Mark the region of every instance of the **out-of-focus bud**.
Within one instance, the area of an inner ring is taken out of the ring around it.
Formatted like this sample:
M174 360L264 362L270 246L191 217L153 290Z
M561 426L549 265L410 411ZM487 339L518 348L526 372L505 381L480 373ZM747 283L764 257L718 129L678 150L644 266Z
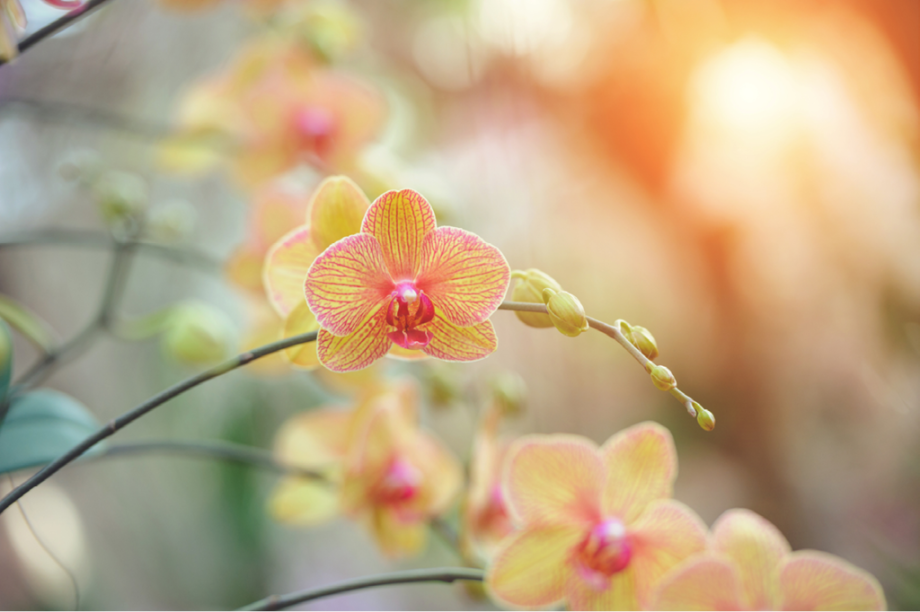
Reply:
M427 379L429 396L433 407L442 408L451 406L456 401L460 398L460 386L455 372L450 365L439 362L432 362L427 370Z
M653 360L659 355L657 344L652 334L646 328L636 325L631 325L624 321L620 321L620 330L629 341L632 344L648 359Z
M512 278L517 279L511 294L511 301L533 303L544 303L543 290L548 288L559 292L563 288L551 277L538 269L529 269L525 271L512 271ZM531 313L515 311L515 314L520 321L529 326L537 328L546 328L553 327L553 323L549 316L541 313Z
M177 361L191 365L207 365L223 360L232 353L235 343L235 331L233 323L225 313L207 304L199 302L188 302L176 306L161 340L163 349L166 354Z
M655 364L651 364L648 370L654 385L659 389L663 391L667 391L676 386L677 382L673 374L667 367Z
M491 379L491 387L494 399L503 416L514 416L520 414L523 408L526 397L526 384L522 378L517 374L512 372L503 372Z
M188 237L193 230L197 219L197 211L185 201L173 200L154 207L149 214L146 229L152 238L164 242L178 242Z
M695 401L691 403L696 413L696 419L701 428L707 431L712 431L715 426L715 418L713 414Z
M543 290L543 298L547 308L550 320L561 333L570 337L576 337L589 328L584 308L579 299L567 291L554 291L551 287Z
M296 5L283 16L286 20L285 26L304 41L318 57L327 62L333 62L354 49L360 37L361 27L354 12L341 2L327 0Z
M100 176L103 171L103 164L99 155L94 151L86 149L74 151L67 155L63 161L58 165L58 172L61 177L69 181L74 181L84 186L92 185Z
M102 216L110 226L120 228L131 228L140 220L146 208L148 195L147 185L142 178L135 174L119 171L105 171L93 185L93 190L97 198L97 202Z

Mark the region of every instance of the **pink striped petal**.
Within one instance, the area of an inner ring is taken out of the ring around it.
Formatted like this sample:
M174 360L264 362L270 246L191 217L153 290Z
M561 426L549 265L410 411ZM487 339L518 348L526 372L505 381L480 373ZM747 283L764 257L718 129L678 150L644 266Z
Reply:
M604 463L608 474L603 496L604 512L620 518L627 524L636 519L652 501L669 498L672 492L672 485L677 473L676 452L670 432L656 423L645 422L621 431L606 442L602 450Z
M657 590L657 595L650 609L657 610L690 610L695 611L718 610L745 610L741 595L740 579L735 565L726 558L711 554L704 553L688 559L665 577Z
M580 436L555 435L551 436L526 436L521 438L509 452L503 484L511 513L527 526L573 524L583 527L595 524L601 519L600 494L604 476L604 469L597 449L591 441Z
M780 563L791 551L789 544L779 530L766 520L750 510L742 509L734 509L726 512L716 521L712 528L711 549L728 557L736 563L739 574L745 605L751 609L774 609L778 602L777 580Z
M326 368L338 372L348 372L365 368L381 357L385 355L391 346L391 342L387 336L387 327L384 320L385 314L385 308L381 305L364 324L351 334L346 336L335 336L323 328L319 332L317 343L317 354L320 361Z
M323 252L314 262L307 273L304 290L310 309L314 313L322 328L337 336L345 336L353 333L379 308L390 298L390 294L395 287L386 272L380 244L374 237L367 234L357 234L338 241Z
M510 279L510 269L501 252L472 233L454 227L441 227L429 233L423 242L421 271L416 282L418 288L426 293L438 306L448 320L455 325L468 326L486 320L499 306L506 292Z
M877 580L870 574L833 555L814 551L797 551L789 556L781 567L779 576L780 604L782 610L886 610L885 596Z
M377 198L368 210L362 225L362 231L372 235L379 241L387 268L394 281L415 280L420 270L423 244L426 236L436 228L435 215L429 203L418 192L407 190L386 192Z
M305 304L304 285L307 274L313 262L321 252L313 242L310 228L305 225L296 228L284 236L272 246L265 257L262 272L262 281L270 303L282 317L289 316L300 304Z
M571 610L590 610L594 611L611 610L640 610L637 598L634 572L631 568L627 569L611 576L609 588L599 592L595 586L588 584L576 574L567 584L566 591L567 607Z
M347 236L360 233L363 218L371 204L364 193L352 180L345 176L333 176L324 180L315 191L308 207L309 213L309 224L313 229L313 239L320 250L324 250L333 243Z
M513 534L503 541L496 553L486 575L486 585L492 596L501 602L512 607L543 608L560 603L564 596L564 587L571 573L569 562L573 547L577 545L583 534L579 527L570 525L555 525L526 530Z
M461 327L452 324L438 313L430 323L425 325L425 329L431 333L431 339L428 345L421 350L428 355L439 359L451 361L474 361L484 358L496 350L497 346L497 339L492 324L488 320L473 326Z

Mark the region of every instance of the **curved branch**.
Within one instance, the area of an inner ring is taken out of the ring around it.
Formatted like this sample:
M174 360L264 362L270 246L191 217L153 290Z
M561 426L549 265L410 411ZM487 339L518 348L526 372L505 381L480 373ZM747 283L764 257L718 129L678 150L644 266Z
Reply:
M0 513L62 468L72 462L98 443L147 413L177 396L203 383L260 358L296 345L316 341L317 332L310 332L268 344L241 354L167 389L113 420L54 461L43 468L3 498L0 502Z
M410 570L360 578L341 582L320 588L301 591L282 596L272 595L249 605L239 610L280 610L298 604L343 593L382 586L413 583L432 582L452 583L456 581L483 581L485 572L481 569L465 568L428 568L430 569Z

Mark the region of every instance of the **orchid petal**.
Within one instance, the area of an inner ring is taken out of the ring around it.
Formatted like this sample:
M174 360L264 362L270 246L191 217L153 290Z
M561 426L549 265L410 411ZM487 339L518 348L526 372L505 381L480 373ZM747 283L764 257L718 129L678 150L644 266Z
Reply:
M293 310L284 322L283 337L288 338L321 329L315 317L310 311L305 300ZM308 342L290 347L284 350L284 355L293 366L306 369L312 369L320 365L315 342Z
M779 574L779 587L781 595L781 610L886 610L885 596L877 580L870 574L833 555L814 551L798 551L791 554L782 565Z
M735 564L726 558L704 553L690 558L665 577L657 590L657 595L651 609L658 610L690 610L694 611L715 610L740 610L744 608L741 592L740 579Z
M389 191L379 196L368 210L362 224L362 232L370 234L378 240L390 275L395 281L414 280L419 273L422 257L422 246L427 235L436 229L436 222L433 210L427 200L415 191L407 189L400 191Z
M346 456L352 412L328 408L309 411L290 418L283 424L276 435L274 448L275 457L283 464L308 469L322 469L331 467L337 470Z
M204 131L190 131L177 133L161 140L155 150L156 165L167 171L179 174L192 175L203 174L214 168L225 159L226 155L219 149L225 138L216 133Z
M236 149L236 154L232 164L234 177L242 188L252 190L279 176L296 165L298 161L298 153L296 147L290 146L284 146L284 143L261 142L257 143L249 143Z
M430 356L421 350L416 350L406 349L394 343L386 356L399 360L412 361L428 358Z
M325 250L314 262L307 273L304 289L309 306L323 329L337 336L346 336L355 332L389 299L394 286L386 272L380 243L372 235L358 234L340 240Z
M447 510L456 498L462 487L463 481L463 472L460 462L454 455L439 439L423 430L418 432L407 454L413 465L417 466L423 475L422 484L417 499L408 505L410 509L424 516L434 516L442 514Z
M424 521L416 521L406 522L401 520L391 508L382 507L373 509L371 516L371 530L379 546L386 555L392 558L409 556L420 552L427 541L428 524Z
M342 238L360 232L362 221L370 203L363 191L350 179L344 176L334 176L324 180L316 190L308 207L309 223L313 229L313 239L320 251Z
M571 610L640 610L637 600L635 580L632 568L627 568L626 570L613 575L608 588L602 591L598 591L592 586L588 584L576 574L569 581L566 588L567 607Z
M599 491L604 479L603 465L596 449L587 439L576 436L555 435L551 436L526 436L520 439L512 449L506 462L504 485L510 510L526 525L593 524L600 519Z
M272 494L269 500L269 511L274 519L282 523L306 526L316 525L330 520L336 516L339 512L337 491L329 483L319 482L311 480L291 477L283 480Z
M626 429L613 436L602 448L603 460L607 470L607 478L603 493L603 508L606 515L617 516L627 524L639 516L650 502L671 497L673 482L677 473L676 453L670 432L656 423L645 422Z
M781 533L769 521L746 509L735 509L725 512L713 525L711 540L711 547L714 551L726 555L736 563L746 606L752 609L774 609L777 604L777 582L780 563L790 552L790 546Z
M465 327L455 326L440 315L436 313L435 318L424 327L432 336L428 345L421 350L428 355L444 360L453 361L473 361L484 358L496 350L497 346L497 339L492 324L488 320L473 326Z
M423 242L421 270L415 284L434 301L446 319L457 326L469 326L486 320L500 305L510 281L510 269L501 251L472 233L453 227L440 227L429 233Z
M324 329L320 329L317 341L317 352L319 360L326 368L338 372L348 372L365 368L387 353L392 343L387 336L387 327L384 320L385 308L381 304L376 311L352 334L345 336L336 336Z
M256 243L264 249L269 247L285 235L292 229L301 225L301 210L303 206L303 197L284 190L274 185L260 192L254 204L253 225L253 234L256 239Z
M309 226L300 226L286 234L271 247L264 258L264 266L261 270L261 279L270 303L282 317L286 317L302 304L306 304L304 293L304 284L309 268L322 251L314 243Z
M653 590L668 570L689 557L705 550L707 529L701 519L690 509L681 503L671 500L653 502L641 516L628 529L633 545L633 554L631 565L634 571L637 599L643 608L651 603Z
M583 534L579 527L570 525L555 525L529 529L513 534L504 540L496 552L491 565L487 571L485 582L492 595L501 602L516 607L541 608L558 604L564 597L564 587L571 573L569 562L572 548L577 545Z
M263 254L250 245L244 245L233 252L224 267L227 278L238 287L247 291L261 295L262 291L262 270Z

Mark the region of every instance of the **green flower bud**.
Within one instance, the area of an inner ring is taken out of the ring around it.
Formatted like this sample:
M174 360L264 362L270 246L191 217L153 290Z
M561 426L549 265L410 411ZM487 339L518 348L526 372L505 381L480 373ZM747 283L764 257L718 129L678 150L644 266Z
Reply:
M620 321L620 330L629 341L632 344L648 359L653 360L658 357L659 353L656 341L653 336L646 328L636 325L631 325L624 321Z
M697 421L701 428L707 431L712 431L715 426L715 418L713 414L696 402L693 402L693 406L697 414Z
M563 288L551 277L537 269L530 269L525 271L514 271L511 276L517 280L511 294L511 301L534 303L544 303L542 295L544 289L549 288L559 292ZM553 323L549 316L541 313L531 313L515 311L515 314L522 323L535 328L548 328L553 327Z
M526 384L522 378L517 374L512 372L503 372L492 379L491 386L494 400L500 409L503 416L512 416L520 414L523 408L526 396Z
M223 360L231 354L235 345L235 331L233 323L225 313L207 304L199 302L188 302L176 306L171 316L166 329L161 338L161 345L165 353L174 360L190 365L207 365Z
M142 216L147 206L148 189L145 182L140 176L130 173L118 171L107 171L100 176L93 186L99 208L104 219L110 226L121 229L133 227Z
M557 329L563 334L570 337L576 337L589 328L584 309L579 299L567 291L556 291L551 288L545 288L542 294L548 310L549 317Z
M460 399L461 391L456 372L450 365L439 362L433 362L427 370L427 378L429 396L433 407L438 408L445 408L450 406L455 402Z
M150 212L146 228L152 238L164 242L178 242L188 237L194 228L197 217L197 211L186 202L179 200L173 200L153 208Z
M651 364L648 369L654 385L659 389L663 391L667 391L676 386L677 382L674 376L667 367L655 364Z

